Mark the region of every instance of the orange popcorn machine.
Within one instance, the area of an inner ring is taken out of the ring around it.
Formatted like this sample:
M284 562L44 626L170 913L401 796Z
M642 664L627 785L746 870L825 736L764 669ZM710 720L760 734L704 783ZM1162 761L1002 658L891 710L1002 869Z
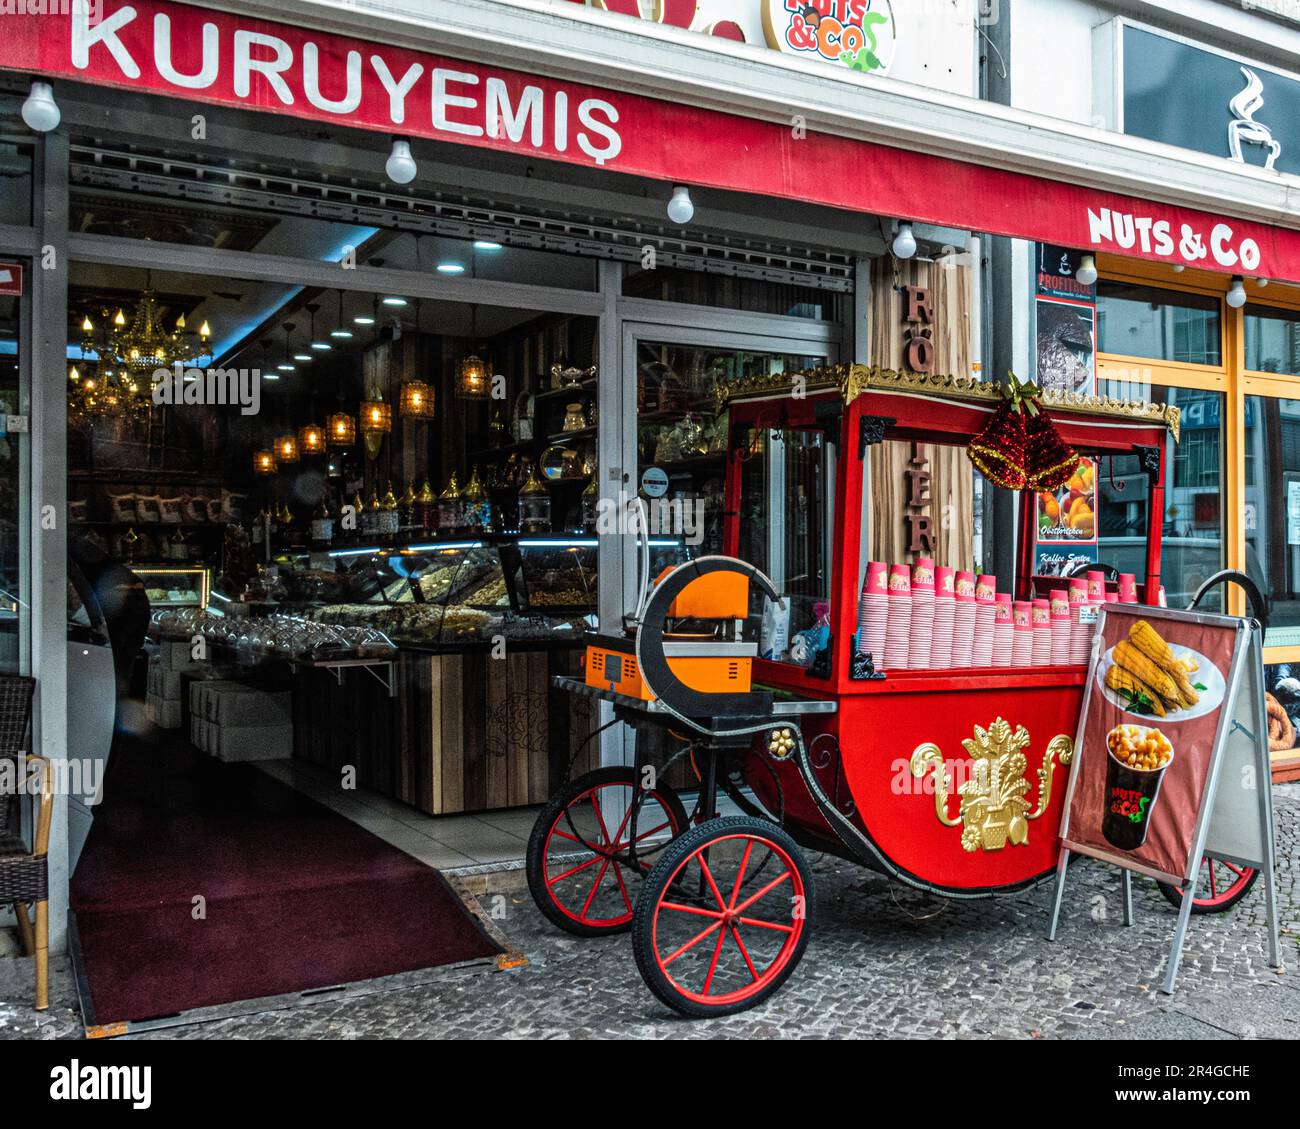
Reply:
M1052 876L1058 860L1064 792L1087 675L1095 605L1106 600L1158 603L1166 460L1179 434L1176 407L1069 395L1040 396L1064 444L1086 458L1053 493L1050 520L1094 541L1104 520L1121 508L1129 527L1149 513L1143 536L1106 539L1080 576L1039 574L1035 552L1040 512L1032 489L1021 495L1014 576L978 575L975 542L983 482L967 457L967 444L987 428L1003 397L996 385L848 365L729 383L718 398L728 417L725 555L690 561L655 577L620 631L588 634L585 676L556 679L558 687L605 703L607 725L624 722L636 733L632 763L607 765L568 783L539 814L528 849L528 881L539 910L559 927L582 937L629 931L643 981L659 999L684 1014L707 1017L751 1007L777 990L796 969L815 919L815 890L804 852L826 852L864 865L914 889L950 898L981 898L1023 890ZM1209 880L1210 893L1161 887L1173 903L1194 895L1198 911L1228 908L1250 887L1253 871ZM689 796L669 786L669 768L688 763L699 783Z

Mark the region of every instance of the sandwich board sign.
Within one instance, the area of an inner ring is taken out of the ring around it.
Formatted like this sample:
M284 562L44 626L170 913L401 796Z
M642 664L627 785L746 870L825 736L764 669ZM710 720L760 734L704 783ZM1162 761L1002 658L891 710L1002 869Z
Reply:
M1106 605L1100 610L1067 791L1049 939L1055 940L1070 853L1086 855L1121 867L1125 925L1132 924L1131 875L1136 872L1176 886L1183 894L1162 989L1172 993L1193 904L1206 860L1217 860L1238 872L1258 869L1264 882L1271 967L1280 967L1273 850L1274 839L1262 659L1262 633L1257 623L1236 617L1131 605Z

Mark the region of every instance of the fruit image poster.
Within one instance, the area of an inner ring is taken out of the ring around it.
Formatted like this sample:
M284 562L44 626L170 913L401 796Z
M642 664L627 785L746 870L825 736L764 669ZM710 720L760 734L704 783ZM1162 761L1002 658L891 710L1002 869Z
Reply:
M1038 491L1035 495L1037 542L1041 544L1095 544L1097 540L1096 507L1096 465L1093 459L1081 458L1077 470L1063 486L1053 491Z
M1066 847L1179 882L1190 875L1196 827L1204 802L1240 626L1236 620L1200 623L1184 615L1135 606L1131 611L1108 607L1102 619L1102 643L1085 689L1085 722L1075 764L1064 840Z

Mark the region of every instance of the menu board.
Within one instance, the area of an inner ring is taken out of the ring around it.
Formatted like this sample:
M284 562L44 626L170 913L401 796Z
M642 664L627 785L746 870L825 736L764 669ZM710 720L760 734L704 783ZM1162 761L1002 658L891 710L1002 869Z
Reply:
M1034 493L1035 517L1035 576L1069 576L1080 564L1097 562L1098 556L1096 461L1084 456L1072 477L1058 489Z
M1101 621L1099 649L1091 666L1063 836L1064 846L1180 884L1195 873L1197 836L1217 755L1223 743L1236 657L1245 629L1242 620L1131 606L1107 607Z

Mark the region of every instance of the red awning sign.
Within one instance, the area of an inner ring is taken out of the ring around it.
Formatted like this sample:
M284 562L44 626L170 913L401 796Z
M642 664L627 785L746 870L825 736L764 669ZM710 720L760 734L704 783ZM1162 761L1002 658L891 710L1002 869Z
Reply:
M815 132L798 137L784 125L674 102L529 75L517 71L161 0L103 0L100 20L77 10L63 16L0 15L0 67L394 134L449 141L693 185L778 197L1089 250L1093 249L1222 272L1300 282L1300 231L1110 193L1045 178Z

